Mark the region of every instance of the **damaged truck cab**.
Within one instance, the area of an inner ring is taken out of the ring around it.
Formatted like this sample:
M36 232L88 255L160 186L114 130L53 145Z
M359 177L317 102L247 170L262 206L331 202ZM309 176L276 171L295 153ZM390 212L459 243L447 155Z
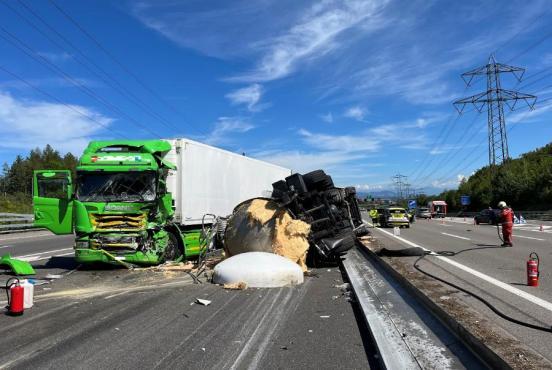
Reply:
M58 235L75 233L75 256L77 261L83 263L100 262L145 265L157 264L164 261L197 256L200 251L200 229L184 229L173 221L174 211L172 195L167 189L167 178L170 170L175 170L175 166L164 158L171 149L171 145L164 140L94 141L86 147L77 167L74 181L69 170L40 170L34 172L33 185L33 198L35 226L46 228Z

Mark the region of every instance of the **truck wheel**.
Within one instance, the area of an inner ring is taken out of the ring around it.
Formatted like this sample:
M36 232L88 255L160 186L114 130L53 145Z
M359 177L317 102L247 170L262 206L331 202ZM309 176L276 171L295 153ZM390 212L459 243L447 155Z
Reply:
M314 190L325 190L334 187L333 181L330 176L329 176L322 170L317 170L307 173L302 176L306 186L309 191Z
M176 260L182 256L182 251L178 242L178 240L176 236L172 232L168 232L168 240L167 245L163 253L163 259L162 257L163 262L168 261L172 261Z

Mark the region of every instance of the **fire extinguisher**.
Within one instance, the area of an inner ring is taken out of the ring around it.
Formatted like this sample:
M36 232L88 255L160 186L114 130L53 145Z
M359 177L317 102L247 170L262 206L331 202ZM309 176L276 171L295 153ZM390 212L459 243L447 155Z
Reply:
M24 314L24 289L21 285L19 279L15 278L10 278L6 283L6 291L8 298L8 312L10 315L17 316Z
M539 274L540 274L539 269L539 259L538 255L534 252L533 252L529 255L529 259L527 262L527 285L530 286L538 286Z

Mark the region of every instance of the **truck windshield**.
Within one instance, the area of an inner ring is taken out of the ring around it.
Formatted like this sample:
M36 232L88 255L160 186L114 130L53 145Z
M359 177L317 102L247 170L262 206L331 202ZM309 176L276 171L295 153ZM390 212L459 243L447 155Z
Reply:
M151 171L129 172L116 173L108 172L79 172L77 178L77 199L84 201L117 201L121 202L144 201L153 201L156 197L156 173Z

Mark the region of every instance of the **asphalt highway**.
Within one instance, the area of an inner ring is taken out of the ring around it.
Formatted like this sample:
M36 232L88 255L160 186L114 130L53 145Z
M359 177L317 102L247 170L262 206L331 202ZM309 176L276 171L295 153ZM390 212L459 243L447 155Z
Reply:
M57 237L45 232L34 232L0 236L0 255L6 252L32 262L39 279L49 274L60 274L61 278L52 280L49 284L35 286L35 306L19 318L0 314L0 326L4 335L0 336L0 368L50 368L63 369L84 368L107 368L128 369L143 368L232 369L255 368L277 369L288 368L337 368L364 369L376 366L375 350L355 302L350 302L337 286L344 283L341 271L333 266L315 269L301 286L272 289L251 289L232 291L209 283L195 284L187 274L178 272L161 272L145 269L128 270L112 267L98 268L76 267L71 251L73 236ZM204 306L196 303L197 298L210 300L211 304ZM9 275L0 275L0 284L4 283ZM0 305L6 305L5 296L0 296Z
M474 225L470 219L444 219L425 220L419 219L408 229L400 229L400 237L394 237L392 228L374 229L374 234L387 248L396 249L418 246L437 252L448 252L446 256L428 256L420 262L420 266L427 271L476 293L489 301L499 310L516 319L549 328L552 326L552 235L550 225L540 232L540 224L514 226L514 247L501 247L495 226L485 225ZM461 300L481 313L485 317L546 358L552 361L552 348L551 333L538 331L509 322L497 316L484 305L467 294L457 294ZM540 283L538 287L527 287L526 282L526 262L531 252L536 252L540 258ZM405 257L406 261L414 262L415 257Z

